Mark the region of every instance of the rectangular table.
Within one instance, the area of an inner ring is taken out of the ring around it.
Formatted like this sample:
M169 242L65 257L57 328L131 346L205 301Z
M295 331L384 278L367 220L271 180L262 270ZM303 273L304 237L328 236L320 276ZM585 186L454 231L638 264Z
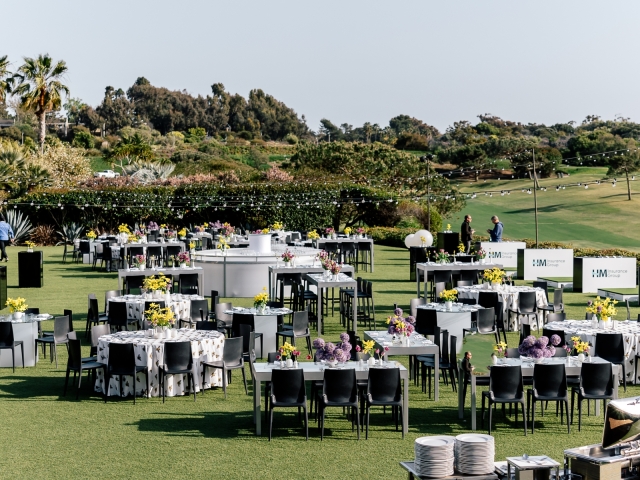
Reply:
M174 280L178 279L181 274L191 274L198 273L198 289L200 295L204 295L203 288L204 283L203 278L203 271L202 267L191 267L185 268L175 267L177 268L167 267L169 268L146 269L142 271L131 269L130 270L124 269L118 269L118 278L119 290L123 289L123 279L129 276L138 276L143 275L147 277L154 275L158 275L162 273L166 276L170 275L173 276Z
M274 368L281 368L272 364L255 362L251 364L252 374L254 384L253 388L254 402L254 422L256 426L256 435L261 436L262 419L261 412L262 382L266 382L271 381L271 373ZM409 391L409 385L408 370L396 361L396 365L400 370L400 375L403 382L402 417L402 430L404 434L408 434L409 401L408 403ZM299 368L303 369L305 381L314 381L323 380L324 376L324 369L329 367L324 364L312 362L299 362ZM368 372L369 368L366 364L362 367L358 366L356 362L347 362L344 368L355 368L356 372L356 379L365 381L368 377Z
M357 290L357 281L345 274L340 273L337 280L325 278L322 274L307 274L305 277L309 283L317 287L318 305L317 309L318 315L317 329L319 333L324 333L322 316L323 294L323 290L327 288L341 287L353 289L354 296L352 304L353 314L353 328L355 333L357 333L357 309L358 305Z
M427 298L427 283L428 273L431 271L441 270L446 271L451 271L455 274L463 270L472 270L483 271L487 269L498 268L502 269L504 265L493 263L480 264L478 263L465 263L459 262L442 264L431 262L424 263L416 263L416 280L417 296L420 297L421 290L420 285L420 271L422 271L424 276L424 298Z
M475 431L477 427L476 411L477 383L477 375L472 374L470 379L471 409L471 430ZM567 362L570 357L553 357L555 358L545 359L545 363L564 363L567 376L579 376L581 372L581 364L577 361L569 365ZM463 398L464 386L464 379L465 373L459 364L458 412L460 420L464 418L464 411L465 403ZM512 359L501 359L508 365L522 365L522 373L523 377L532 377L534 368L532 363L528 363L519 359L514 358ZM610 363L598 357L590 357L594 363ZM614 382L614 398L618 398L618 382ZM613 376L618 375L618 366L613 364ZM596 402L596 408L599 408L599 402ZM488 374L483 376L488 378ZM498 366L492 368L501 368Z
M320 266L312 265L298 265L291 267L286 267L282 264L275 265L268 266L269 275L268 282L268 291L271 299L274 300L277 296L276 288L277 278L277 274L281 273L290 274L294 274L299 273L303 274L314 273L323 273L324 269ZM342 266L342 272L346 273L349 272L353 277L354 267L346 264Z
M392 336L386 332L374 331L364 331L365 340L373 340L381 350L387 345L389 349L386 355L392 356L434 355L435 359L434 368L434 378L439 379L439 360L440 354L439 347L432 342L426 344L421 340L416 341L410 338L410 343L406 346L392 343ZM434 400L439 401L439 380L434 381Z

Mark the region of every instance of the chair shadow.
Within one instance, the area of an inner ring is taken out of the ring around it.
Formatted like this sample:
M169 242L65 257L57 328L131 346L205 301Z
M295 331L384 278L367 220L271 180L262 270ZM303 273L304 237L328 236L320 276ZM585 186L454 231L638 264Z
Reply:
M73 373L71 373L67 390L67 396L63 397L66 368L63 364L59 370L60 377L45 376L41 377L33 376L28 376L12 375L10 368L4 368L0 369L0 374L6 370L9 372L10 376L1 376L5 381L1 388L0 401L42 401L43 396L53 397L52 400L59 401L75 401L77 380L73 383ZM89 380L86 373L83 376L80 390L79 401L86 401L90 400L103 401L102 396L93 390L94 382ZM16 374L21 367L19 359L16 363ZM44 360L41 357L40 361L50 362L48 358ZM57 393L58 397L54 398Z
M253 411L239 412L214 412L191 414L157 413L158 417L141 419L127 425L137 426L139 431L159 433L171 436L222 438L253 437L254 433L253 415Z

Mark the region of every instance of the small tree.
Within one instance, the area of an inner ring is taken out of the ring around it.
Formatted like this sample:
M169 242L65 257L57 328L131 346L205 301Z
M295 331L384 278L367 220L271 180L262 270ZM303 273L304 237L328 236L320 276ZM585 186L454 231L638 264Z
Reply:
M629 151L620 154L609 158L609 175L612 175L624 173L626 178L627 186L628 200L631 200L631 194L629 174L632 174L640 170L640 158L638 155L637 150L632 151L629 148Z
M9 65L8 58L5 54L5 56L0 57L0 103L5 103L7 94L11 93L13 77L11 73L8 69Z

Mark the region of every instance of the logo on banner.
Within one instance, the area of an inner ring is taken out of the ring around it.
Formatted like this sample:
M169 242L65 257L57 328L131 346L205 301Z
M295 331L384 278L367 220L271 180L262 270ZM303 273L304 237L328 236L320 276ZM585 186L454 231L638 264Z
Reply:
M533 259L533 266L536 267L542 267L547 266L547 260L545 259Z
M502 258L502 252L490 252L489 255L490 258Z
M605 278L609 275L607 275L607 270L605 269L593 269L592 272L592 277L595 278Z
M605 269L592 269L592 278L619 278L628 274L628 270L624 269L617 270Z

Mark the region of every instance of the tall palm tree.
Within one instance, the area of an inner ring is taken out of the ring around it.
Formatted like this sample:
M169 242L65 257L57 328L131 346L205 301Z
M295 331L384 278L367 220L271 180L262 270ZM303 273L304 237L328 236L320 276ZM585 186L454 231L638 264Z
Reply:
M45 54L34 58L24 57L25 63L19 68L14 77L19 83L13 92L20 96L21 107L34 112L39 122L39 140L41 151L43 150L46 132L46 126L45 122L47 112L58 110L62 104L62 93L69 97L69 88L61 82L63 74L68 70L65 61L54 63L49 55Z
M8 58L6 55L0 57L0 103L4 103L6 100L6 95L11 92L12 86L13 77L11 73L8 69L9 65Z

